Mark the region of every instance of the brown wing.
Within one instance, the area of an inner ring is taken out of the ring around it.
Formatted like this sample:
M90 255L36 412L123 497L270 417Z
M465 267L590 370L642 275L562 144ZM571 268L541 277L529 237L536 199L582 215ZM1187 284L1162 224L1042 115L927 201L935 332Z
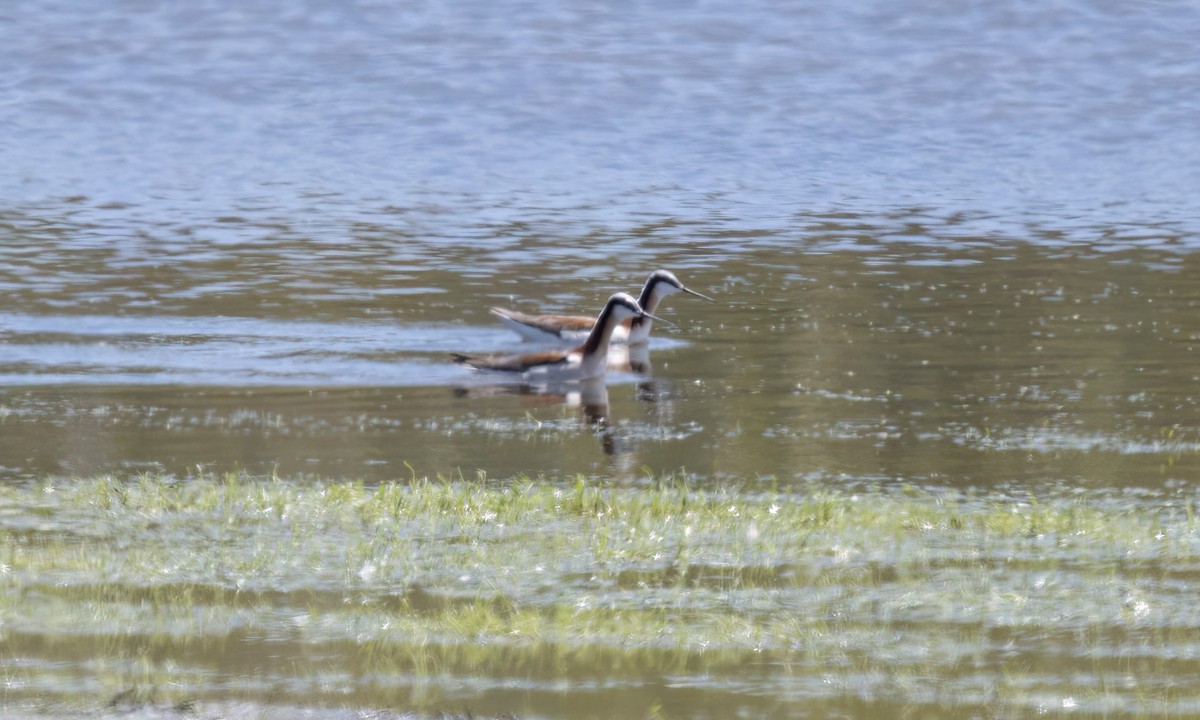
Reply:
M496 356L472 356L461 354L453 354L454 362L468 365L474 368L514 372L523 372L535 367L559 364L567 361L569 351L552 350L534 353Z
M531 315L517 311L494 307L489 310L494 314L538 329L551 334L556 334L563 331L572 332L589 332L595 323L595 317L577 316Z

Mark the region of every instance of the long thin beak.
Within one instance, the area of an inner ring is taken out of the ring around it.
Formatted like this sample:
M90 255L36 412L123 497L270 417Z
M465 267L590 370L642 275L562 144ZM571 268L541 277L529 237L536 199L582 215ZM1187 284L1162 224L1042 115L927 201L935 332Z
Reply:
M672 327L678 328L679 326L674 323L651 314L643 311L641 318L642 317L654 320L658 322L661 322Z
M716 302L714 299L701 293L692 290L685 287L680 287L680 291L681 290L686 293L700 298L710 302Z

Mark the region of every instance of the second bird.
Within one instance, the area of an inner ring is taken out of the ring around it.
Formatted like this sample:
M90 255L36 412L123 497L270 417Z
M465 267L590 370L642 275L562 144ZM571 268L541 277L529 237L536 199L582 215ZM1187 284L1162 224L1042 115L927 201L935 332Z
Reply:
M610 297L598 318L591 321L592 327L585 340L581 345L569 350L552 350L524 354L495 356L477 356L454 354L454 360L478 369L520 373L526 381L552 382L575 381L604 376L607 368L609 343L615 329L625 319L659 319L648 313L627 293L619 292Z
M532 315L502 308L494 307L489 310L501 319L505 325L527 340L538 342L578 342L586 338L596 322L596 318L581 316ZM712 298L685 287L672 272L659 270L651 274L645 284L637 302L646 315L627 318L614 328L611 338L613 342L634 344L645 343L648 339L654 318L652 314L665 297L680 292L693 295L714 303Z

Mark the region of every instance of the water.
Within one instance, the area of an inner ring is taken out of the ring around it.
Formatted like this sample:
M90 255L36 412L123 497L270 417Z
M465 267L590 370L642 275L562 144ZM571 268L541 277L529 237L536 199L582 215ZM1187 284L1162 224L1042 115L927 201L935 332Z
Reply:
M1200 148L1200 12L1190 3L1061 2L1048 6L867 2L851 6L725 2L619 3L184 3L109 2L103 8L30 0L0 13L0 481L148 471L178 475L230 470L380 481L418 474L586 474L621 483L683 468L699 486L806 483L967 488L1003 493L1123 489L1169 494L1195 481L1200 448L1198 407ZM616 289L632 291L653 269L668 268L719 305L676 295L662 309L681 328L656 330L648 375L613 374L604 399L534 391L450 364L450 352L521 349L487 312L488 305L590 314Z
M543 7L534 4L342 3L189 3L186 7L115 1L99 12L78 13L70 3L26 2L4 16L6 83L3 195L23 204L86 197L85 207L110 207L104 234L139 237L179 232L242 241L269 235L279 221L309 239L345 238L348 224L391 216L387 232L478 242L506 223L535 229L555 220L577 230L634 229L645 215L739 227L789 227L796 211L934 206L937 211L985 211L1012 220L1032 214L1101 226L1117 220L1195 221L1190 193L1200 174L1185 151L1196 144L1196 12L1188 3L1063 3L1047 8L873 2L846 9L769 3L682 2L649 8L575 2Z
M15 299L0 319L5 341L0 357L3 471L9 478L151 469L185 476L201 468L387 480L410 472L581 473L627 478L684 468L709 482L764 477L962 486L1166 486L1193 477L1200 447L1196 413L1196 348L1200 341L1193 254L1167 248L950 239L917 214L893 220L810 218L806 241L796 247L769 232L733 253L721 237L677 247L676 240L644 240L645 267L672 267L720 304L676 295L663 308L682 327L658 330L649 349L650 375L612 374L605 407L585 414L570 393L542 393L449 362L451 351L512 351L526 347L486 313L491 303L562 310L595 307L628 273L615 261L594 279L574 279L576 265L542 276L523 264L482 263L476 273L444 273L432 259L397 282L395 264L375 261L370 243L316 247L281 240L268 247L295 280L272 279L261 247L225 249L221 276L207 268L215 249L180 246L169 270L141 261L99 263L67 242L39 244L45 252L6 278ZM526 242L529 259L554 254L557 240ZM163 293L159 272L201 284ZM884 236L921 227L919 239L849 240L854 235ZM579 239L582 254L611 252L606 240ZM405 283L442 290L404 292ZM121 310L142 297L145 310Z

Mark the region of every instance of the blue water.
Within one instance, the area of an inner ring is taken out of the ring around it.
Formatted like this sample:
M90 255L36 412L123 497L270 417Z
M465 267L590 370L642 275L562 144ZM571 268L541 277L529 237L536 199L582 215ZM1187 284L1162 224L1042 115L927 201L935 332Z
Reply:
M343 238L354 223L373 219L425 242L488 242L507 224L577 235L590 230L617 232L663 218L727 230L791 228L797 215L817 211L886 212L893 208L930 207L937 216L980 213L1013 236L1031 219L1088 240L1104 239L1107 224L1153 222L1194 242L1198 216L1200 124L1200 8L1189 2L1116 3L1076 0L1052 5L873 1L852 4L748 2L593 3L458 2L109 2L100 6L29 0L0 12L0 67L6 68L0 105L0 212L55 210L98 226L96 242L191 232L237 244L268 238L276 220L313 239Z

